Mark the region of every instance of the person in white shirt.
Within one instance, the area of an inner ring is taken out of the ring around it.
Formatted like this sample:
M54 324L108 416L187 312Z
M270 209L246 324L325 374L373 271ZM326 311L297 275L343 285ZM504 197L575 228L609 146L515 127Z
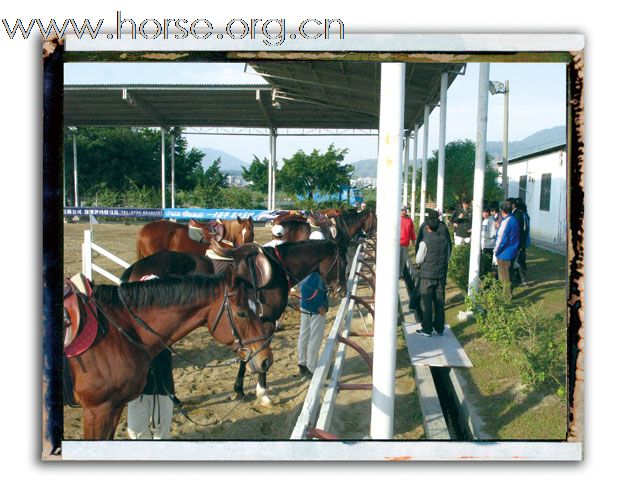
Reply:
M282 225L277 224L272 227L272 233L273 239L262 246L268 246L275 247L280 244L284 243L284 229Z
M481 247L483 253L492 256L494 248L496 244L496 238L497 230L495 225L495 221L488 208L484 208L482 212L482 217L483 219L481 227Z

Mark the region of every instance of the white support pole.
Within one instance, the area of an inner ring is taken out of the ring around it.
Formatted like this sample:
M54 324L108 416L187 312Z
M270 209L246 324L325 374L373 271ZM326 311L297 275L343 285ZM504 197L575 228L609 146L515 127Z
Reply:
M468 292L469 296L479 285L480 262L481 248L481 231L485 168L486 160L486 142L488 110L489 68L489 63L480 63L479 79L477 124L476 149L472 209L471 247L469 267Z
M272 160L271 164L272 168L272 173L271 196L271 209L274 210L276 209L276 157L277 134L274 130L272 134L271 152Z
M74 206L77 207L79 206L78 195L78 168L77 151L77 147L76 132L73 136L73 160L74 182Z
M171 137L171 208L175 208L175 137L173 134Z
M447 104L448 73L444 72L441 77L440 106L439 148L438 155L437 193L436 209L442 214L444 210L444 183L445 161L446 118Z
M162 209L166 208L166 181L165 183L166 177L165 172L166 168L165 167L166 163L165 154L165 132L164 128L160 128L161 134L161 191Z
M90 280L94 279L93 278L92 271L92 250L91 246L92 238L92 231L89 229L84 230L84 239L82 245L82 272L84 276Z
M271 202L271 187L273 183L272 179L273 175L273 155L274 155L273 129L269 129L269 165L267 168L267 210L271 211L273 208Z
M413 161L413 165L411 187L411 218L415 223L416 199L416 179L417 175L418 153L418 137L419 129L418 124L415 124L414 129L414 140Z
M403 178L403 205L408 205L408 170L410 154L410 137L409 133L405 136L404 145L404 155Z
M373 356L373 379L370 435L372 439L391 439L393 435L395 388L398 287L400 248L400 209L403 127L405 92L405 63L381 63L380 117L379 122L379 150L377 168L377 184L378 232L376 269L378 273L376 280Z
M505 80L504 101L504 111L503 138L502 171L502 190L503 188L504 199L508 199L508 185L509 181L508 176L509 141L509 136L508 132L509 128L509 80Z
M420 223L424 222L426 210L426 194L427 190L428 162L428 142L429 126L430 106L425 104L424 112L423 135L423 157L422 166L421 189L420 214Z

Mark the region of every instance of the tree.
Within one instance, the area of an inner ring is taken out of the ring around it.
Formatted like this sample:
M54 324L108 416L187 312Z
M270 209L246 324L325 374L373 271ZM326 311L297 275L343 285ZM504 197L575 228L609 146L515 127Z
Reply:
M269 162L267 158L265 158L261 161L255 154L254 158L249 167L242 166L242 175L244 180L251 183L253 189L264 193L268 187L268 172Z
M161 186L161 134L159 130L146 128L104 127L79 127L75 133L66 135L65 144L65 173L67 194L72 194L73 178L73 134L77 136L78 172L80 196L92 195L107 190L120 194L145 188L159 190ZM175 142L176 189L189 190L195 187L199 174L203 172L202 163L203 153L196 149L188 150L186 139L182 135L182 128L171 128L166 133L166 164L170 173L171 156L170 139L174 136Z
M444 208L449 208L464 197L472 199L473 193L474 169L475 164L476 146L472 140L458 140L448 143L445 147L444 203ZM487 201L500 200L502 193L497 181L499 174L492 164L492 158L486 153L486 162L484 188L484 199ZM436 200L438 151L436 150L428 161L427 184L427 199ZM417 172L417 187L420 187L421 175L421 170ZM420 195L418 190L416 199L420 201Z
M317 192L329 194L338 192L342 186L348 186L350 182L350 177L353 167L342 163L348 151L347 149L335 149L332 143L326 152L322 154L315 148L309 156L300 150L288 159L284 158L282 170L278 171L277 178L278 186L292 196L306 196L309 200L313 200L314 193Z

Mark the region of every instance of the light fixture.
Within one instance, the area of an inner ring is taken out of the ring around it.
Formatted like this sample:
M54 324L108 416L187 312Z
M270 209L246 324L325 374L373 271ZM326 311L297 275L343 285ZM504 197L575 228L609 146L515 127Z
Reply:
M499 81L490 81L489 84L489 92L493 95L498 94L502 94L506 93L505 86L505 84Z

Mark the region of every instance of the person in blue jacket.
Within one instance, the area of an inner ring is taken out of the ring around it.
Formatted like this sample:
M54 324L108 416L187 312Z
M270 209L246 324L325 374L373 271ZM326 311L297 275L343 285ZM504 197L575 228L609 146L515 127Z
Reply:
M318 272L313 272L300 283L300 293L301 299L300 303L301 313L300 331L298 341L298 366L301 377L311 378L319 359L319 352L325 329L326 321L326 313L328 309L328 299L326 286ZM310 239L324 239L323 234L317 230L310 234Z
M505 294L510 300L512 293L511 264L518 255L520 248L520 228L518 220L512 213L512 205L507 201L502 204L501 210L502 220L497 234L496 243L494 250L494 254L497 260L498 272L499 281L503 284Z

